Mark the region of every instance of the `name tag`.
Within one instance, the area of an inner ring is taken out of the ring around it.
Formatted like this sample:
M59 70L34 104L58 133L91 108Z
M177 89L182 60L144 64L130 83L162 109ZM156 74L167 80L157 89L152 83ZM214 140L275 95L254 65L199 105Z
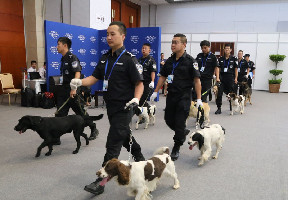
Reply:
M205 68L206 67L201 67L200 71L203 72L204 72Z
M174 78L174 75L168 75L168 83L172 83Z
M224 68L224 72L227 72L228 70L228 68Z
M102 90L105 91L109 90L108 89L108 80L104 80L103 82L103 86Z

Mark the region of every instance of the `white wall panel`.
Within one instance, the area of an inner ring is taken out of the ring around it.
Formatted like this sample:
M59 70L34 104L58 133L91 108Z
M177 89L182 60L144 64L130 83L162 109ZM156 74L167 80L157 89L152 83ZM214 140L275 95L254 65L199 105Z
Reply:
M84 27L90 27L90 0L71 0L71 25L76 25Z
M269 73L269 70L274 69L274 63L269 59L269 55L273 54L277 54L278 44L276 43L258 43L257 48L257 53L256 64L257 62L256 68L256 72L254 85L254 89L261 90L268 90L268 79L270 79L274 76Z
M96 29L100 30L107 29L111 21L111 1L104 0L100 0L94 1L96 0L90 0L90 27Z
M284 92L288 92L288 50L288 43L280 43L279 46L278 54L285 55L286 55L286 57L283 62L279 62L277 68L283 70L283 74L278 76L280 78L282 78L282 82L280 87L280 91Z
M238 34L238 42L257 42L257 34Z
M170 58L171 52L172 54L171 47L171 43L161 43L161 53L164 53L164 57L166 60L169 56Z
M196 58L198 54L202 52L200 46L200 45L197 41L197 43L192 42L194 43L191 43L191 51L190 49L191 54L190 55L195 59Z
M258 42L278 42L279 36L279 34L258 34Z
M288 42L288 34L280 34L279 42Z
M237 34L210 34L210 41L217 42L227 42L225 41L233 42L237 41Z
M209 34L192 34L192 41L195 42L200 42L204 40L209 40Z
M167 42L171 43L171 42L173 38L174 34L161 34L161 41L163 42Z

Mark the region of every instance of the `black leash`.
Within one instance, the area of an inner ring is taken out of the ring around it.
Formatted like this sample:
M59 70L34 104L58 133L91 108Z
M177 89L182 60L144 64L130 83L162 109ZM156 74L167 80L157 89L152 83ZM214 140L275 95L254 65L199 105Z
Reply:
M149 87L149 91L150 90L142 106L140 107L143 107L147 101L151 93L152 91L153 93L153 89Z

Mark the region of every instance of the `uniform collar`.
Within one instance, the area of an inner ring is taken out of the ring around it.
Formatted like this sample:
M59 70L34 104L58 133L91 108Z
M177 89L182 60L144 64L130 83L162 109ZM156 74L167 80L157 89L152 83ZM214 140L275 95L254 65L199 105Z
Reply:
M186 57L187 56L187 52L185 50L183 54L178 60L179 61L181 59ZM173 56L173 61L176 61L176 54L173 54L172 58Z
M145 60L150 58L150 55L148 55L148 56L144 58L142 55L141 59L144 60L145 58Z
M111 55L113 56L116 55L117 57L122 53L125 48L125 46L122 46L122 47L116 50L113 54L115 55L113 55L112 54L112 49L109 50L109 55Z
M69 50L64 56L63 55L61 60L67 57L72 54Z

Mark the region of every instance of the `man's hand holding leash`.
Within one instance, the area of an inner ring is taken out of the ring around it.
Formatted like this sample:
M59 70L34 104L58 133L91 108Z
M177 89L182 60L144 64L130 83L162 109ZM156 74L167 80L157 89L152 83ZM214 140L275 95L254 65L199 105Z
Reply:
M74 97L76 94L77 88L81 86L82 84L82 80L80 79L72 79L70 83L71 90L70 93L70 97L73 98L74 98Z

